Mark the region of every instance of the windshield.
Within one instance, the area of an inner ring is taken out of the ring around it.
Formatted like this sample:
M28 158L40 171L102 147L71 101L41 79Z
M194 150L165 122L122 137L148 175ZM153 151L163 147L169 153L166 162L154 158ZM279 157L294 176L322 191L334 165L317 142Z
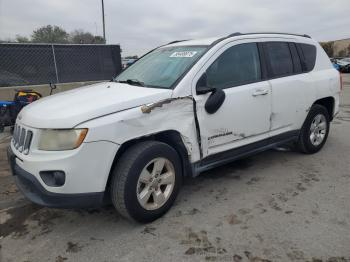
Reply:
M170 89L173 88L173 84L186 72L205 51L208 48L205 46L178 46L174 47L167 47L159 48L144 56L128 68L115 78L115 81L127 83L131 85Z

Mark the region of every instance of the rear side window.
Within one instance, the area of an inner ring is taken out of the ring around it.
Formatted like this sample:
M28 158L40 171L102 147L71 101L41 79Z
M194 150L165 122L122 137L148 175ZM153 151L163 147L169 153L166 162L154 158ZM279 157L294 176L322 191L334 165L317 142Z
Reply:
M271 77L279 77L291 75L293 74L293 62L290 49L289 50L289 46L287 42L268 42L263 44L267 53L268 62L269 64Z
M305 65L306 67L306 71L312 71L315 65L316 59L316 48L314 45L306 44L298 44L300 47L302 51L304 58Z
M289 43L290 50L292 55L293 64L294 68L294 72L295 74L302 73L302 69L301 62L295 43Z
M248 43L234 46L228 49L216 59L214 63L210 65L206 72L207 74L207 81L209 86L223 89L245 84L256 82L261 80L261 71L259 55L258 49L256 43Z

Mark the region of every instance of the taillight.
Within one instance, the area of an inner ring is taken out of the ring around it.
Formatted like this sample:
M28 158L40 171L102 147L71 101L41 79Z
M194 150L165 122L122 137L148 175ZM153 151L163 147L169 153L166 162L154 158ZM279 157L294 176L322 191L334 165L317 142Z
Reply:
M343 74L339 73L340 77L340 89L343 90L343 80L342 75Z

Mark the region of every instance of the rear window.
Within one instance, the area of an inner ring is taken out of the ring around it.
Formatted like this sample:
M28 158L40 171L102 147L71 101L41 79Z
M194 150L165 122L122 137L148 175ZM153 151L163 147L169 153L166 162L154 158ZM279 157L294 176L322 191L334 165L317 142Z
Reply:
M304 57L306 69L308 71L312 71L315 65L316 59L316 48L314 45L306 44L297 44L300 46Z
M300 58L298 53L297 50L295 43L289 43L290 51L292 55L294 70L294 72L295 74L302 73L302 67Z
M264 45L267 52L268 59L270 66L270 70L273 78L274 77L279 77L291 75L293 74L293 62L290 50L287 42L268 42L264 44Z

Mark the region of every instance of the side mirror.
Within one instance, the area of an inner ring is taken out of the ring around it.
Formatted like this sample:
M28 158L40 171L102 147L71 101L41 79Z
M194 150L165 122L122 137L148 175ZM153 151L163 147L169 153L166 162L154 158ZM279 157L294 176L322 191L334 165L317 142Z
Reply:
M222 105L225 99L225 92L221 89L216 88L212 87L209 87L207 83L207 75L205 72L200 79L198 81L196 87L196 91L197 95L205 94L207 93L211 93L207 100L205 104L205 109L208 114L214 114Z
M214 114L222 105L225 99L225 92L221 89L214 89L214 90L208 98L205 104L205 109L208 114Z

